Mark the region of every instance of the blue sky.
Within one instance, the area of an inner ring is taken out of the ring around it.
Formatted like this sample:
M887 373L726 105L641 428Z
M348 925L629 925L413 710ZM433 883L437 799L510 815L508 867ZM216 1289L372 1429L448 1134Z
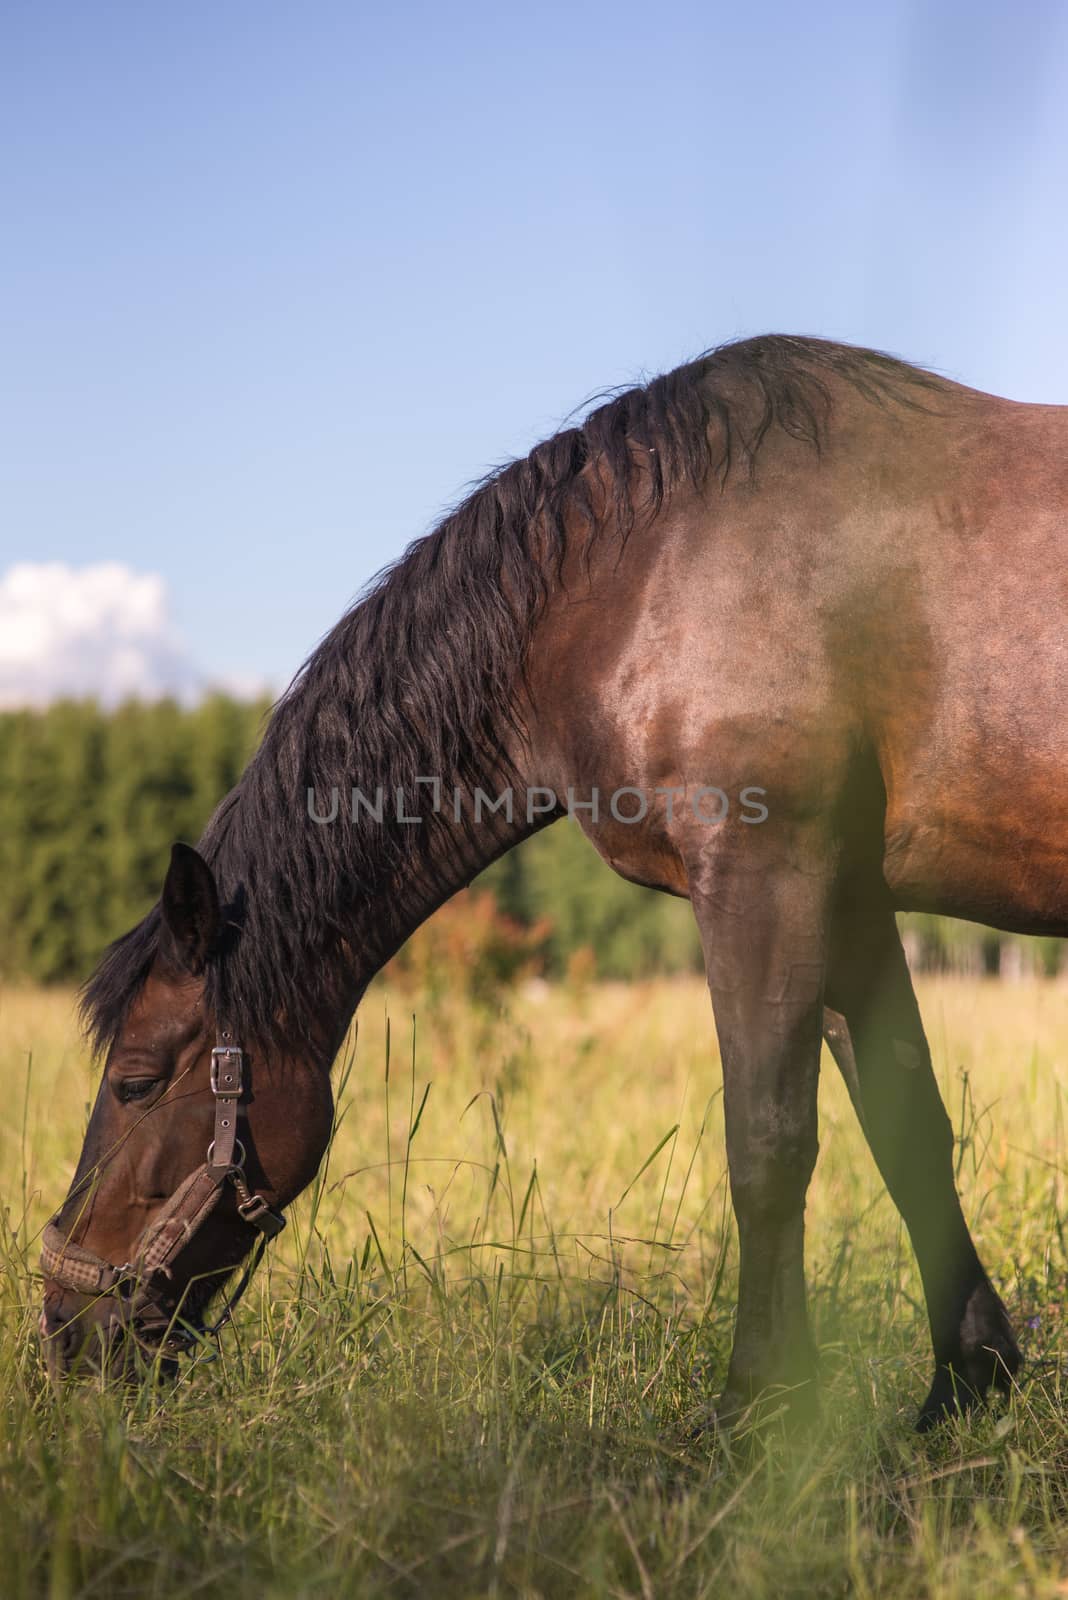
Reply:
M633 5L628 0L561 6L278 4L97 4L38 4L0 12L0 135L5 243L0 254L0 577L16 563L119 564L161 578L188 655L207 675L283 683L362 585L492 465L531 446L595 390L664 369L727 337L772 329L823 334L880 346L1013 398L1068 401L1068 9L1051 4Z

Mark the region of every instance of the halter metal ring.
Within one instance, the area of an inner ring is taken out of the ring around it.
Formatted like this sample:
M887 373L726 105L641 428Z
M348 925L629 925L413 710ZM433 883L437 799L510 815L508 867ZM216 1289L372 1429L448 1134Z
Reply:
M231 1169L244 1167L246 1156L245 1149L240 1139L235 1139L235 1154ZM214 1138L207 1148L206 1161L208 1167L212 1165L215 1146Z

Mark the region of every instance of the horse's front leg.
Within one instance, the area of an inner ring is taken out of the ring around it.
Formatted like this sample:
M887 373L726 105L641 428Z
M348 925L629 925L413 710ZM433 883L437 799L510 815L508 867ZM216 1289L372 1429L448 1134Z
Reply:
M803 1218L806 1191L817 1153L817 1087L821 1040L828 913L833 875L832 851L815 829L775 840L726 836L691 869L691 897L701 934L722 1059L729 1176L740 1246L740 1282L734 1347L717 1415L726 1422L770 1386L787 1386L792 1404L813 1405L815 1400L815 1354L807 1323L803 1254Z

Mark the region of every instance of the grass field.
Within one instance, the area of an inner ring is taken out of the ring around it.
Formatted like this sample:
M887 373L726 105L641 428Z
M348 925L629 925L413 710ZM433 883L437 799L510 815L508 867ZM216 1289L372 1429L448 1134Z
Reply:
M707 998L698 981L516 992L499 1014L372 989L339 1078L339 1127L321 1185L302 1201L215 1360L200 1359L168 1394L49 1389L34 1345L36 1233L65 1190L95 1084L64 993L0 989L2 1264L0 1283L0 1596L29 1596L640 1596L1048 1596L1068 1594L1068 1394L1061 1398L1064 1327L1068 987L927 981L920 993L937 1066L959 1138L960 1184L980 1248L1016 1318L1028 1360L1016 1399L920 1442L910 1428L930 1375L927 1335L910 1251L828 1060L821 1090L821 1153L809 1203L809 1285L823 1378L822 1420L803 1440L790 1439L776 1417L729 1443L693 1432L725 1371L737 1265L726 1188L717 1062Z

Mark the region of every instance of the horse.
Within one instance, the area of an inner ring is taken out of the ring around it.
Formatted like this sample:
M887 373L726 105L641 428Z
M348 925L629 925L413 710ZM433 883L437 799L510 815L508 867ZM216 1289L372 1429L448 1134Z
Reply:
M1068 676L1068 408L1009 403L872 350L806 337L771 335L722 345L666 375L620 393L489 477L376 581L315 650L273 710L258 751L195 847L175 844L157 905L107 952L82 992L85 1028L104 1069L73 1186L44 1234L41 1335L51 1371L129 1372L130 1350L170 1357L181 1334L199 1334L215 1297L243 1262L247 1272L317 1169L332 1129L331 1064L370 979L430 913L507 849L571 811L608 865L629 880L689 899L699 931L721 1058L729 1181L740 1249L736 1331L714 1414L728 1426L768 1391L805 1411L818 1389L803 1264L805 1194L817 1155L817 1075L826 1034L882 1177L911 1237L925 1293L935 1372L917 1424L924 1429L1012 1382L1021 1358L1008 1315L973 1244L955 1186L952 1131L937 1084L894 913L919 909L1038 935L1068 932L1068 729L1060 697Z

